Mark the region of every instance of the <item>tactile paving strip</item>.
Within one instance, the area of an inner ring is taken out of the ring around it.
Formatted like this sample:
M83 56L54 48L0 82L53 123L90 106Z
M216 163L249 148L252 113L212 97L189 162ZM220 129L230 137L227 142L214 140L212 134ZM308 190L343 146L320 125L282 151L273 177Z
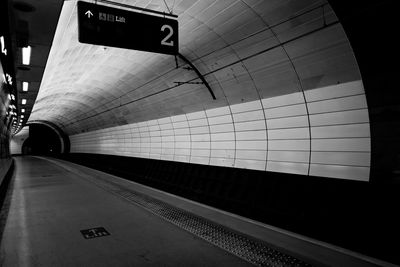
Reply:
M99 177L95 178L84 176L89 180L107 191L117 195L146 209L158 216L199 237L257 266L271 266L275 267L292 266L313 266L293 256L289 255L270 247L269 245L263 242L244 235L210 221L191 213L178 208L156 199L132 190L127 189L115 182L103 179Z

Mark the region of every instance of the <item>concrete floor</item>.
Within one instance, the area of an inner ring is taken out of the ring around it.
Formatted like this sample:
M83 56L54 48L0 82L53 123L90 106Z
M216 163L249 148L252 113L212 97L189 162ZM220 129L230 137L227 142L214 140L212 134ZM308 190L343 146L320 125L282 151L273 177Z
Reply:
M0 252L0 266L246 266L250 264L235 256L169 223L141 208L105 191L72 172L42 159L31 157L15 157L15 175L11 183L10 205L2 236ZM79 230L103 226L111 235L90 239L85 239Z

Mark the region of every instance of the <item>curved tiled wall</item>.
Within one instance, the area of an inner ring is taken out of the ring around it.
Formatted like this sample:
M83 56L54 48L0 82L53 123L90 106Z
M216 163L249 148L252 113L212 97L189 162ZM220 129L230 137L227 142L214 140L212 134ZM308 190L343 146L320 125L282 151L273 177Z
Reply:
M78 134L71 136L71 152L80 153L96 153L158 159L259 170L368 181L370 165L370 135L368 111L364 89L361 81L354 81L340 84L249 102L196 112L114 127Z
M22 130L17 134L13 136L10 142L10 154L14 155L17 154L22 154L22 147L24 142L29 136L29 127L25 126L27 127L22 128Z

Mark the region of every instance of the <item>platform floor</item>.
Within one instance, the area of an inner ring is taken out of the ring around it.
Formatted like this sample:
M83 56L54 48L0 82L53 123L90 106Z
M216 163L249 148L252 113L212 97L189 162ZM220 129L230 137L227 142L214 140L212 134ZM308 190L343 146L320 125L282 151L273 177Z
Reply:
M15 176L12 181L8 215L3 231L0 254L0 266L247 266L249 263L152 214L146 210L102 189L72 172L43 159L32 157L15 157ZM86 240L80 230L95 228L104 227L111 235Z
M48 158L23 156L14 158L15 168L6 198L0 213L0 266L181 266L293 266L349 266L353 267L380 266L391 267L395 265L362 255L345 249L223 211L108 174L69 162ZM102 227L110 234L104 235L90 231L84 233L80 231Z

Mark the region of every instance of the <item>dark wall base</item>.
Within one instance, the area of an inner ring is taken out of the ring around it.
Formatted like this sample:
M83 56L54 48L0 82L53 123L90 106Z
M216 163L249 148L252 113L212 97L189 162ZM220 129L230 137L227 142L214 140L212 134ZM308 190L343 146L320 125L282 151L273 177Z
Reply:
M381 184L287 174L183 163L177 162L138 158L95 154L82 154L75 153L61 155L60 158L103 171L209 205L327 242L332 243L371 256L393 262L399 263L398 246L388 244L396 244L400 237L398 213L399 193L399 185L393 184Z
M2 238L7 219L10 204L11 200L11 195L13 186L12 185L12 179L14 171L14 161L15 160L11 159L11 163L9 168L4 177L2 180L0 178L0 244L2 239Z

